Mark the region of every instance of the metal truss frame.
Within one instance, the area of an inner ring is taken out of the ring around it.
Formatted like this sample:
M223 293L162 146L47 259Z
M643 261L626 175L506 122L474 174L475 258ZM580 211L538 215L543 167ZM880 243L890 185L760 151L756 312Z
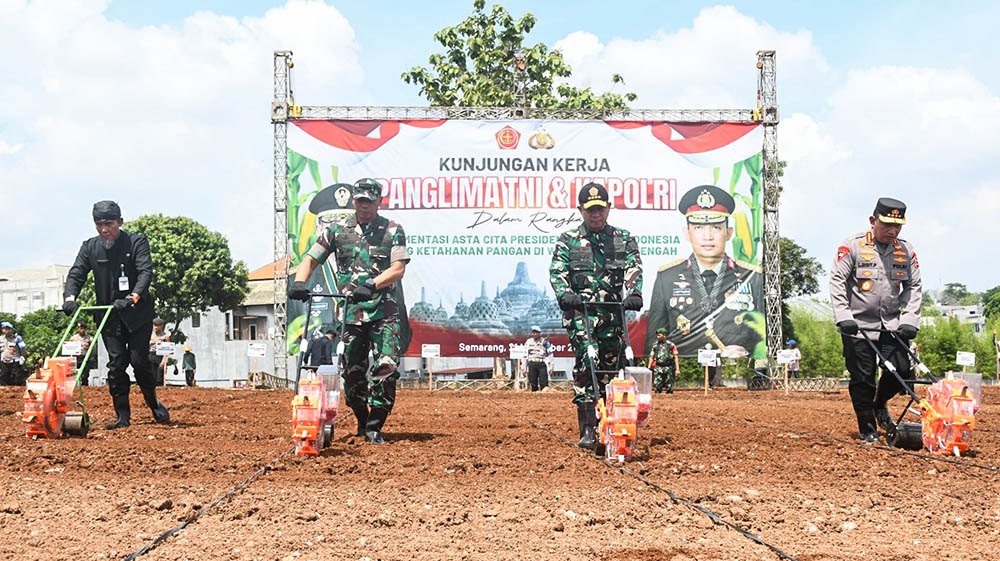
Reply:
M766 343L769 362L769 370L773 375L779 368L775 361L777 352L782 347L782 328L779 211L780 201L780 167L777 151L777 139L776 135L779 116L776 93L775 50L758 51L758 112L764 127L763 144L764 233L764 254Z
M553 109L518 107L409 107L369 106L298 106L294 104L290 72L293 65L291 51L274 51L274 97L270 116L274 129L274 206L275 314L274 347L275 375L284 377L287 370L287 348L286 337L287 303L285 290L288 276L288 249L286 208L287 186L287 120L394 120L417 119L482 120L594 120L762 123L764 128L763 157L764 199L764 250L766 338L770 368L776 368L775 359L782 340L781 321L780 267L778 216L780 186L776 135L779 113L776 98L775 51L758 51L758 75L757 109Z

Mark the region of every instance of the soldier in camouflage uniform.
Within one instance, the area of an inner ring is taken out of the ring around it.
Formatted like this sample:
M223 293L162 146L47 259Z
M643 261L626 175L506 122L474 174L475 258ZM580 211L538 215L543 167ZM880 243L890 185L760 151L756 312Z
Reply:
M595 370L613 370L619 367L624 349L620 310L607 307L588 307L589 325L593 345L588 354L582 302L622 302L625 310L640 310L643 304L642 291L641 261L637 241L626 231L607 224L609 209L609 194L603 185L589 183L580 190L578 201L583 224L561 235L555 246L550 268L550 281L563 313L563 322L576 358L573 372L574 384L573 402L577 405L580 434L579 447L592 448L596 445L595 430L596 424L595 391L603 396L608 378L606 374L599 374L599 388L594 389L587 361L592 357Z
M332 254L336 258L338 291L348 295L344 340L345 350L341 362L344 377L346 401L358 419L357 437L363 435L371 443L384 444L382 428L394 405L400 350L400 310L394 295L394 284L402 278L409 259L406 249L406 238L402 226L377 214L383 193L381 186L375 179L358 180L354 188L355 213L338 219L323 232L297 268L295 278L288 293L290 298L306 301L311 293L305 282L313 271ZM370 350L373 354L374 364L370 378L368 374Z
M679 368L678 347L666 338L667 332L666 328L660 328L656 331L658 339L649 352L648 367L652 370L654 386L658 394L665 389L668 394L672 394L675 381L680 372Z

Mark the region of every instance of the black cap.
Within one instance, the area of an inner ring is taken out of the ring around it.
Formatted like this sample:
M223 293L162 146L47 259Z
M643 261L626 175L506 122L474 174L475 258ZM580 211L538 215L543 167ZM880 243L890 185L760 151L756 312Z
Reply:
M94 221L117 220L121 219L121 210L117 203L109 200L101 201L94 204L92 213Z
M352 196L353 186L346 183L337 183L326 187L314 196L309 205L309 212L317 215L325 211L334 210L349 209L353 208Z
M596 206L608 207L609 198L607 190L604 186L597 183L592 182L584 185L581 189L578 196L578 201L581 208L586 209Z
M701 185L688 190L681 198L678 205L678 211L685 215L688 223L703 224L724 222L735 209L735 202L732 196L724 190L713 185Z
M893 198L883 197L878 199L873 215L883 223L898 224L902 225L906 223L905 215L906 209L906 205L902 202Z

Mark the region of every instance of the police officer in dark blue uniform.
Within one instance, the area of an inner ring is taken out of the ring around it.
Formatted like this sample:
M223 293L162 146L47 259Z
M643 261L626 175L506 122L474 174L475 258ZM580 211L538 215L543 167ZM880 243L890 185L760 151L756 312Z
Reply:
M74 314L79 306L77 299L89 272L93 272L97 304L114 306L101 335L109 356L108 369L108 384L117 417L117 421L105 427L110 430L130 426L129 390L130 381L125 368L130 364L145 401L150 408L156 421L165 423L171 420L167 408L156 399L154 368L149 359L149 341L153 326L153 302L149 290L153 274L153 265L148 241L144 235L132 233L120 229L123 223L119 205L111 200L94 203L93 216L98 235L83 242L73 265L68 272L65 284L63 310L68 315Z

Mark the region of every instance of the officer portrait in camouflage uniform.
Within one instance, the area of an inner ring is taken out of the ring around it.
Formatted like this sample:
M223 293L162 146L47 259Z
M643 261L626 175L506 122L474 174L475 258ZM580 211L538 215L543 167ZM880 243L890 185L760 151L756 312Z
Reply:
M723 357L766 356L766 345L763 335L763 275L759 267L732 259L726 253L726 243L732 238L733 230L728 220L735 207L735 201L729 193L715 186L704 185L690 189L680 199L678 209L685 217L684 235L692 247L692 255L660 267L654 283L648 315L645 349L650 349L655 344L657 330L665 328L669 337L677 346L681 356L696 356L699 349L721 349Z
M589 183L580 190L578 201L583 224L561 235L556 243L550 267L550 282L563 313L563 324L576 357L573 372L574 394L573 401L577 406L581 448L595 447L596 392L603 396L609 378L607 374L598 374L600 388L594 389L587 362L592 356L595 370L613 370L618 368L624 351L621 309L602 306L588 308L590 334L593 345L588 354L587 336L584 323L583 302L621 302L626 310L640 310L643 306L641 259L636 239L628 231L606 224L609 213L609 197L605 187L596 183Z
M657 340L648 352L649 356L647 366L652 372L655 391L659 394L665 389L668 394L672 394L675 381L680 372L677 346L671 341L667 339L667 330L660 327L657 331Z
M400 311L393 287L402 278L409 259L406 249L406 238L402 226L377 214L382 198L382 187L377 181L367 178L357 181L353 188L354 214L341 217L327 227L297 267L295 277L288 294L290 298L305 301L311 294L306 281L315 269L332 255L337 263L336 285L340 293L348 295L342 364L346 401L358 419L357 437L363 435L370 443L385 443L382 428L395 402L400 354ZM372 373L369 377L369 351L373 357Z
M836 324L842 336L846 367L850 374L849 391L856 416L861 440L867 443L878 442L876 422L886 430L894 424L885 404L895 395L904 391L895 376L883 374L876 385L875 377L877 365L875 353L859 333L859 328L880 328L896 330L904 340L911 340L917 336L922 298L922 284L918 261L912 244L898 237L905 220L906 205L896 199L879 198L870 220L870 229L846 238L839 247L830 274L829 290ZM911 367L908 354L889 332L870 335L888 360L892 362L903 379L911 378Z

